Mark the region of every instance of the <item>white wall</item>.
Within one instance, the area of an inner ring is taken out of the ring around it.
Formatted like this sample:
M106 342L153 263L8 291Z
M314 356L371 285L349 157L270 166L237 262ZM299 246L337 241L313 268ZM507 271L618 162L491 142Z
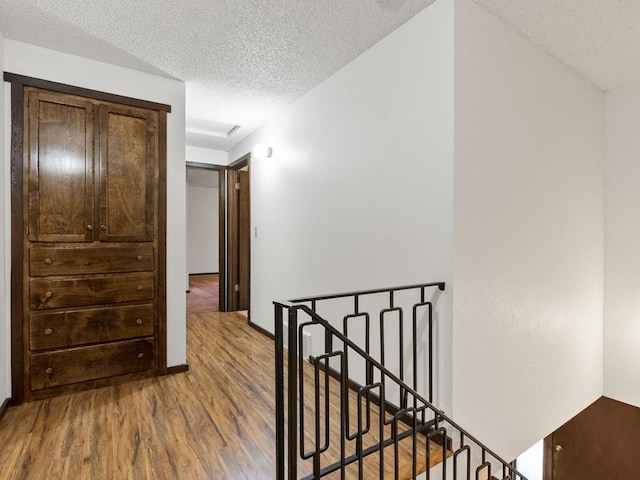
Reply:
M139 72L10 40L4 40L5 70L14 73L82 87L172 105L172 110L167 119L167 326L168 347L167 356L169 366L186 363L186 309L183 279L186 275L186 230L185 127L185 87L183 82ZM10 128L8 120L8 108L5 108L5 131ZM3 183L5 191L10 190L9 178L5 178ZM5 269L10 268L10 256L5 261ZM6 156L5 164L11 160ZM10 213L5 209L5 216Z
M236 159L250 151L254 144L264 143L273 147L273 158L251 161L252 226L258 229L252 241L251 284L251 321L273 331L273 299L291 299L299 296L442 280L450 282L452 269L453 131L453 16L451 2L439 2L426 9L285 110L230 151L229 158ZM441 354L440 404L447 410L450 388L451 294L445 291L438 302Z
M640 378L637 371L640 361L640 297L638 290L640 281L640 84L624 90L609 92L606 96L606 146L607 158L606 181L605 272L605 295L604 364L605 373L604 395L629 404L640 406Z
M453 367L454 417L509 460L565 422L601 395L603 378L602 358L603 274L603 130L604 94L513 30L469 0L456 0L455 94L454 335Z
M10 278L10 269L7 265L10 257L8 250L9 246L9 235L0 235L0 405L7 398L11 397L10 364L10 313L8 289ZM0 195L0 212L2 212L2 220L0 220L4 232L8 231L6 227L8 222L7 214L9 210L4 206L8 204L9 190L5 186L5 182L7 167L6 163L0 163L0 185L4 185ZM5 95L4 86L0 93L0 155L5 156L5 140L4 123ZM4 72L4 39L0 31L0 72Z
M194 162L211 164L216 165L228 165L228 154L224 151L186 145L186 153L185 157L187 162Z
M544 441L540 440L517 458L517 470L529 480L543 480L544 452Z
M189 274L210 273L219 273L219 220L218 201L219 189L215 187L207 187L188 185L188 244ZM215 176L217 182L217 172L206 171L206 173Z

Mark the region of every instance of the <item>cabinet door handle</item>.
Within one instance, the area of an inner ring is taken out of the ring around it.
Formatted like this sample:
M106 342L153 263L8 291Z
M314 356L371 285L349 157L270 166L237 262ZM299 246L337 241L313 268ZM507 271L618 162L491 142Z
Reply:
M50 258L46 258L44 261L44 262L46 265L50 265L52 264L52 260Z
M93 226L90 224L88 224L86 228L87 228L88 231L92 231L93 230Z
M142 325L143 321L141 318L137 318L139 319L136 319L136 324L138 325Z
M49 367L45 369L44 373L47 375L51 375L54 371L55 370L51 367Z
M139 262L143 260L143 256L142 255L138 255L136 258L137 261Z
M100 228L103 231L107 231L107 226L105 225L101 225Z
M144 356L144 354L142 353L138 353L137 356L138 359L142 359Z
M142 291L144 287L141 285L137 285L136 289L138 290L136 291Z
M53 332L54 331L50 328L46 328L44 331L44 334L48 336L52 334Z
M51 291L47 291L44 295L40 297L40 302L41 304L39 308L42 309L47 308L47 304L48 300L52 297L53 293Z

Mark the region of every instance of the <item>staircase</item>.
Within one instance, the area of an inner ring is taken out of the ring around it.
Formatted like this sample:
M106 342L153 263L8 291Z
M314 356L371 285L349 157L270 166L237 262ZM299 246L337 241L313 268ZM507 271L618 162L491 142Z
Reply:
M433 405L434 379L435 305L446 284L442 282L406 286L303 298L285 302L275 302L276 396L276 451L278 480L346 479L509 480L527 480L513 466L501 458Z

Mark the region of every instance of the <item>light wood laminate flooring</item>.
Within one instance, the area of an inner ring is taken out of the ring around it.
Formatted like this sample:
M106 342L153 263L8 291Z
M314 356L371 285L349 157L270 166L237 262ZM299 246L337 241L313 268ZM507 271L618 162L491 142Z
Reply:
M0 479L194 479L265 480L275 478L275 449L274 368L273 341L248 326L245 318L237 314L205 311L198 306L187 317L187 335L189 372L139 381L27 403L10 409L0 423ZM377 479L377 455L366 466L365 479ZM404 441L403 470L410 471L408 443ZM311 464L302 462L299 468L301 474L310 473ZM332 417L337 409L337 397L332 396ZM393 459L392 449L387 449L385 464ZM385 477L392 478L389 463ZM356 478L354 467L347 478ZM366 444L376 440L373 436L365 440ZM417 463L425 463L423 454ZM333 448L327 455L337 455Z

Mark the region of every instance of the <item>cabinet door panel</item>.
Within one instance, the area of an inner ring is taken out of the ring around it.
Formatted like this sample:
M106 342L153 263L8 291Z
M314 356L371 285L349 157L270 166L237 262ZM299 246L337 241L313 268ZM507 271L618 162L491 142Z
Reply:
M29 158L25 177L28 181L29 239L33 241L62 242L76 242L91 241L93 237L93 206L94 104L75 97L42 92L30 91L28 107L28 128Z
M155 178L155 160L157 148L157 113L126 108L113 105L103 105L101 109L100 189L100 223L99 240L104 241L152 241L154 224Z

